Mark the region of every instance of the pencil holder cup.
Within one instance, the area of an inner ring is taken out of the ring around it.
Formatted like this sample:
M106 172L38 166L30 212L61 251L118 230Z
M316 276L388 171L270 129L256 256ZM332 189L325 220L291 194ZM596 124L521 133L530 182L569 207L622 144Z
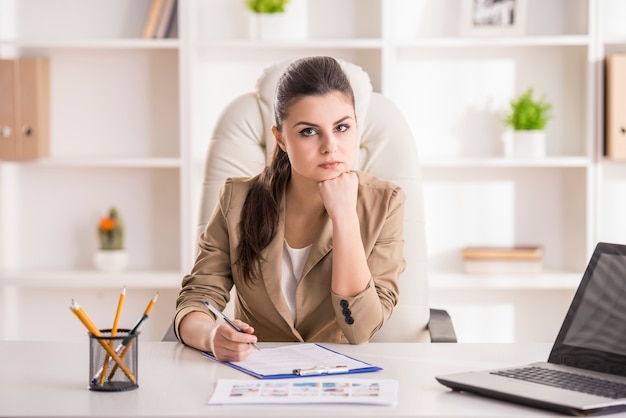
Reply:
M137 375L138 367L138 340L139 332L131 334L129 329L118 329L116 336L111 336L111 329L102 329L99 336L89 333L90 348L89 365L89 389L95 391L115 392L131 390L138 387Z

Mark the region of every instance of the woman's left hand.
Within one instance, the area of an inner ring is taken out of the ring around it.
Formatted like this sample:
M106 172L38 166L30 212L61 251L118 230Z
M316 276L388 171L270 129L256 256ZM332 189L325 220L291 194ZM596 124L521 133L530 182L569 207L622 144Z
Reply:
M354 214L356 208L358 189L358 176L353 172L345 172L334 178L319 183L319 190L326 210L331 220L335 221Z

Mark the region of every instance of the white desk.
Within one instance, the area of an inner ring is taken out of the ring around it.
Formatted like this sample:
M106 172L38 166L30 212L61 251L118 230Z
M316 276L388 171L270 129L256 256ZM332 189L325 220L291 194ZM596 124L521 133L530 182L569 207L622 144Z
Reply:
M208 406L207 402L218 378L255 379L231 368L205 358L199 352L176 343L140 342L138 370L139 388L132 391L116 393L93 392L88 390L88 343L75 343L13 342L0 342L0 416L105 417L306 417L520 417L561 416L553 413L451 391L436 382L434 375L476 368L490 368L547 359L550 344L392 344L374 343L357 346L328 344L332 348L384 368L382 372L360 375L364 377L392 378L399 380L399 401L397 406L323 405L290 406L286 405L258 406Z

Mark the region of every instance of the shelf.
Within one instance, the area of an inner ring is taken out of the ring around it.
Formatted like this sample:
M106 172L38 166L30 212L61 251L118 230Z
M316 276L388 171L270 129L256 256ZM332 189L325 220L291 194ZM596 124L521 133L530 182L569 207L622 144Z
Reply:
M549 157L542 159L520 159L501 157L471 158L444 158L446 157L436 158L422 157L421 162L422 168L587 168L591 166L591 160L585 157Z
M269 49L273 48L288 49L351 49L379 49L383 47L385 43L382 39L332 39L318 40L296 41L265 41L243 40L199 40L194 42L195 47L199 49L213 48L228 49L233 48L237 49L258 48Z
M577 35L565 35L561 36L536 36L516 37L470 38L452 37L426 38L410 40L401 40L397 41L396 45L401 48L433 48L448 47L452 48L491 47L532 47L577 46L589 46L591 42L591 38L587 36Z
M46 288L120 288L124 286L131 288L137 288L174 289L179 288L183 276L178 271L127 271L120 273L106 273L93 270L86 270L82 271L52 271L48 272L38 271L0 271L0 286L12 286Z
M0 46L13 47L27 49L179 49L182 43L177 39L145 39L137 38L135 39L68 39L48 40L44 39L36 40L28 40L12 41L8 40L0 41Z
M626 36L617 36L613 37L607 37L601 40L605 45L616 46L621 46L626 45Z
M540 291L549 290L576 290L582 277L582 272L578 273L570 272L548 272L533 274L474 274L452 273L431 273L429 281L430 288L434 290L450 290L454 291L465 290L536 290Z
M182 160L178 158L164 158L148 157L144 158L140 157L135 158L133 157L106 158L100 157L81 157L71 158L54 157L30 162L20 162L19 165L29 165L41 167L75 168L170 168L181 168L183 164Z

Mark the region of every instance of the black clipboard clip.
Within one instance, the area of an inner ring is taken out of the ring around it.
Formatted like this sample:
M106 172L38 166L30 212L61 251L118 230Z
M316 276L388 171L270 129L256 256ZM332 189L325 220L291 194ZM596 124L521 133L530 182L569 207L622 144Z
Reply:
M345 366L325 367L317 366L312 368L306 369L294 369L293 374L300 376L310 376L325 375L332 374L345 373L349 372L349 367Z

